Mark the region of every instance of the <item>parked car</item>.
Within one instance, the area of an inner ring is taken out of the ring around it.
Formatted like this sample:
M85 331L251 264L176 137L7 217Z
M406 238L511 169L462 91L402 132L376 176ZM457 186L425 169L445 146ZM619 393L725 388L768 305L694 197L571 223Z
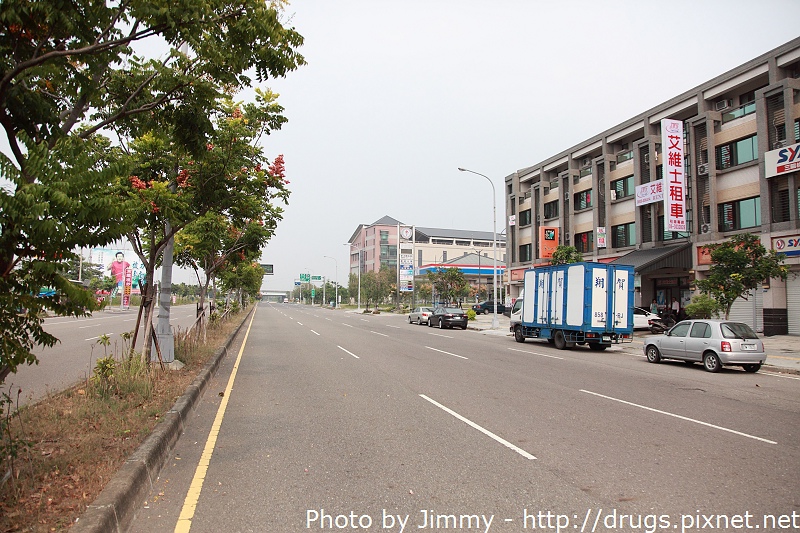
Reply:
M456 326L466 329L468 320L467 316L463 309L450 307L437 307L429 317L428 322L428 327L439 327L440 329L449 328Z
M429 307L417 307L409 314L408 319L409 324L414 323L419 324L428 323L429 317L432 313L433 309Z
M660 317L658 315L651 312L650 311L640 307L634 307L634 329L649 329L650 327L649 320L653 319L657 319Z
M478 314L489 314L494 313L494 301L485 301L474 305L473 304L472 309ZM505 311L505 306L502 302L497 302L497 313L502 315Z
M725 365L742 366L745 371L753 373L758 371L766 359L763 343L748 324L726 320L698 319L681 321L662 335L647 337L644 344L644 353L650 363L658 363L663 359L675 359L690 362L702 362L708 372L718 372Z

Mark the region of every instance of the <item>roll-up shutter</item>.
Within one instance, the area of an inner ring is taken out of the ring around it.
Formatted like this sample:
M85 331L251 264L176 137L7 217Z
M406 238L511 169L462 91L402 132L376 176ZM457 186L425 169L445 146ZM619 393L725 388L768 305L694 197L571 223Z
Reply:
M800 273L795 273L788 276L786 288L787 293L788 335L800 335Z
M733 321L743 322L749 325L757 332L763 332L763 291L759 288L746 293L747 300L741 297L736 300L731 308L729 315L729 319Z

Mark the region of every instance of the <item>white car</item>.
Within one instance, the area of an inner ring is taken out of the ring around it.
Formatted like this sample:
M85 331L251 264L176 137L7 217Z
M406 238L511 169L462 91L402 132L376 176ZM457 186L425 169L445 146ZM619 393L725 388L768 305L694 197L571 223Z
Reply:
M408 323L424 324L428 324L430 316L433 312L433 309L429 307L418 307L411 312L408 317Z
M659 318L657 315L643 308L638 307L634 307L634 330L639 329L649 329L650 327L648 321L651 319L655 319Z

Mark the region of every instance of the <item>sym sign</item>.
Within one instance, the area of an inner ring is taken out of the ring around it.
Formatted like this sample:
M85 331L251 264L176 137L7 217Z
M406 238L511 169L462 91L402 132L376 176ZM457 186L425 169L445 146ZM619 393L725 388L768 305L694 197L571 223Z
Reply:
M776 238L772 238L772 249L777 252L784 254L787 256L800 256L800 235L796 236L792 236Z
M765 175L768 178L800 170L800 143L764 153L765 163Z

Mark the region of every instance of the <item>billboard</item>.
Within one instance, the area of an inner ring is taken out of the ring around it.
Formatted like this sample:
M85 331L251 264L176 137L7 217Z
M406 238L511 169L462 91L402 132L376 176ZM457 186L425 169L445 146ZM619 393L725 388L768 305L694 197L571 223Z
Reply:
M551 227L539 226L539 258L551 258L558 245L558 235L559 227Z
M764 153L765 165L765 176L768 178L797 171L800 170L800 143L774 150Z

